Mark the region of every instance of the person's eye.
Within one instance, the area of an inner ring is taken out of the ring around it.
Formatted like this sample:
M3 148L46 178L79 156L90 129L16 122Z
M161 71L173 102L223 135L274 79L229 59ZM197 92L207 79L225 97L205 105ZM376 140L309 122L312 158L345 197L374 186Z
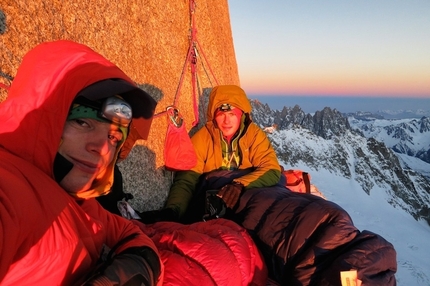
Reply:
M117 145L122 139L122 133L116 133L108 135L108 139L113 143L111 144Z
M73 120L77 125L85 127L85 126L89 126L89 123L87 121L80 119L76 119L74 120Z

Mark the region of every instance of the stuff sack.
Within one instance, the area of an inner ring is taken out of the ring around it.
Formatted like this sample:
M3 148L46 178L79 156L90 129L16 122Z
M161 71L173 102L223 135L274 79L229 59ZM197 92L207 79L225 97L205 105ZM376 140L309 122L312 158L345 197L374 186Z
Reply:
M197 158L194 147L185 127L185 123L179 112L179 110L171 106L167 108L168 126L165 140L164 155L166 169L173 170L171 171L189 170L197 164Z
M303 193L311 193L311 186L310 181L311 177L310 174L301 170L295 169L290 169L288 170L284 170L283 173L286 177L286 181L285 186L289 189L294 192Z

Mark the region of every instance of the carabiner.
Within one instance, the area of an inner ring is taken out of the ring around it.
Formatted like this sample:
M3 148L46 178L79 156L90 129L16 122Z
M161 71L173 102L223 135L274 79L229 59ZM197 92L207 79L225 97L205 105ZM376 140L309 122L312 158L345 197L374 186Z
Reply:
M181 127L183 123L183 119L179 113L179 111L176 107L172 106L170 106L166 108L166 110L168 114L170 120L177 128Z

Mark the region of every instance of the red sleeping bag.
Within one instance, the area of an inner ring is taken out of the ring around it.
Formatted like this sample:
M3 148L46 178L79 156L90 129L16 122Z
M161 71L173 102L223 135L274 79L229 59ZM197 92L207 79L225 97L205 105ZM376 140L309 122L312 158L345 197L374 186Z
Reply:
M185 225L172 222L160 222L148 225L135 221L141 228L154 242L158 249L165 267L164 285L182 285L186 286L197 285L201 286L220 285L226 286L255 285L265 285L267 281L267 270L263 262L263 258L246 230L232 221L220 219L203 222L199 222L189 225Z

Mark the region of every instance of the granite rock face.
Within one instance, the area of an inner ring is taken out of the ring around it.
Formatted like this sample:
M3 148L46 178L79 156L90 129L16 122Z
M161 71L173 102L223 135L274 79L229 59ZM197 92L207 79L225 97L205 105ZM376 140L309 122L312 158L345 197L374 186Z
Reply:
M1 86L10 84L25 53L41 42L63 39L71 40L85 44L103 55L122 69L143 89L150 93L158 102L156 113L148 140L137 143L127 159L118 165L123 172L125 191L134 194L132 205L142 211L161 207L167 195L173 173L164 169L163 149L167 127L167 119L164 113L167 106L174 104L178 107L185 120L187 130L191 133L204 122L206 96L215 84L240 84L232 37L227 0L172 0L168 1L144 0L111 1L99 0L86 0L64 1L60 0L42 1L3 0L0 10L0 102L7 97L7 90ZM188 50L194 45L196 53L194 66L187 60ZM197 82L193 92L192 75L192 67L196 67L195 78ZM194 98L200 102L197 113L194 108ZM196 121L195 116L200 119L192 131L192 123Z

